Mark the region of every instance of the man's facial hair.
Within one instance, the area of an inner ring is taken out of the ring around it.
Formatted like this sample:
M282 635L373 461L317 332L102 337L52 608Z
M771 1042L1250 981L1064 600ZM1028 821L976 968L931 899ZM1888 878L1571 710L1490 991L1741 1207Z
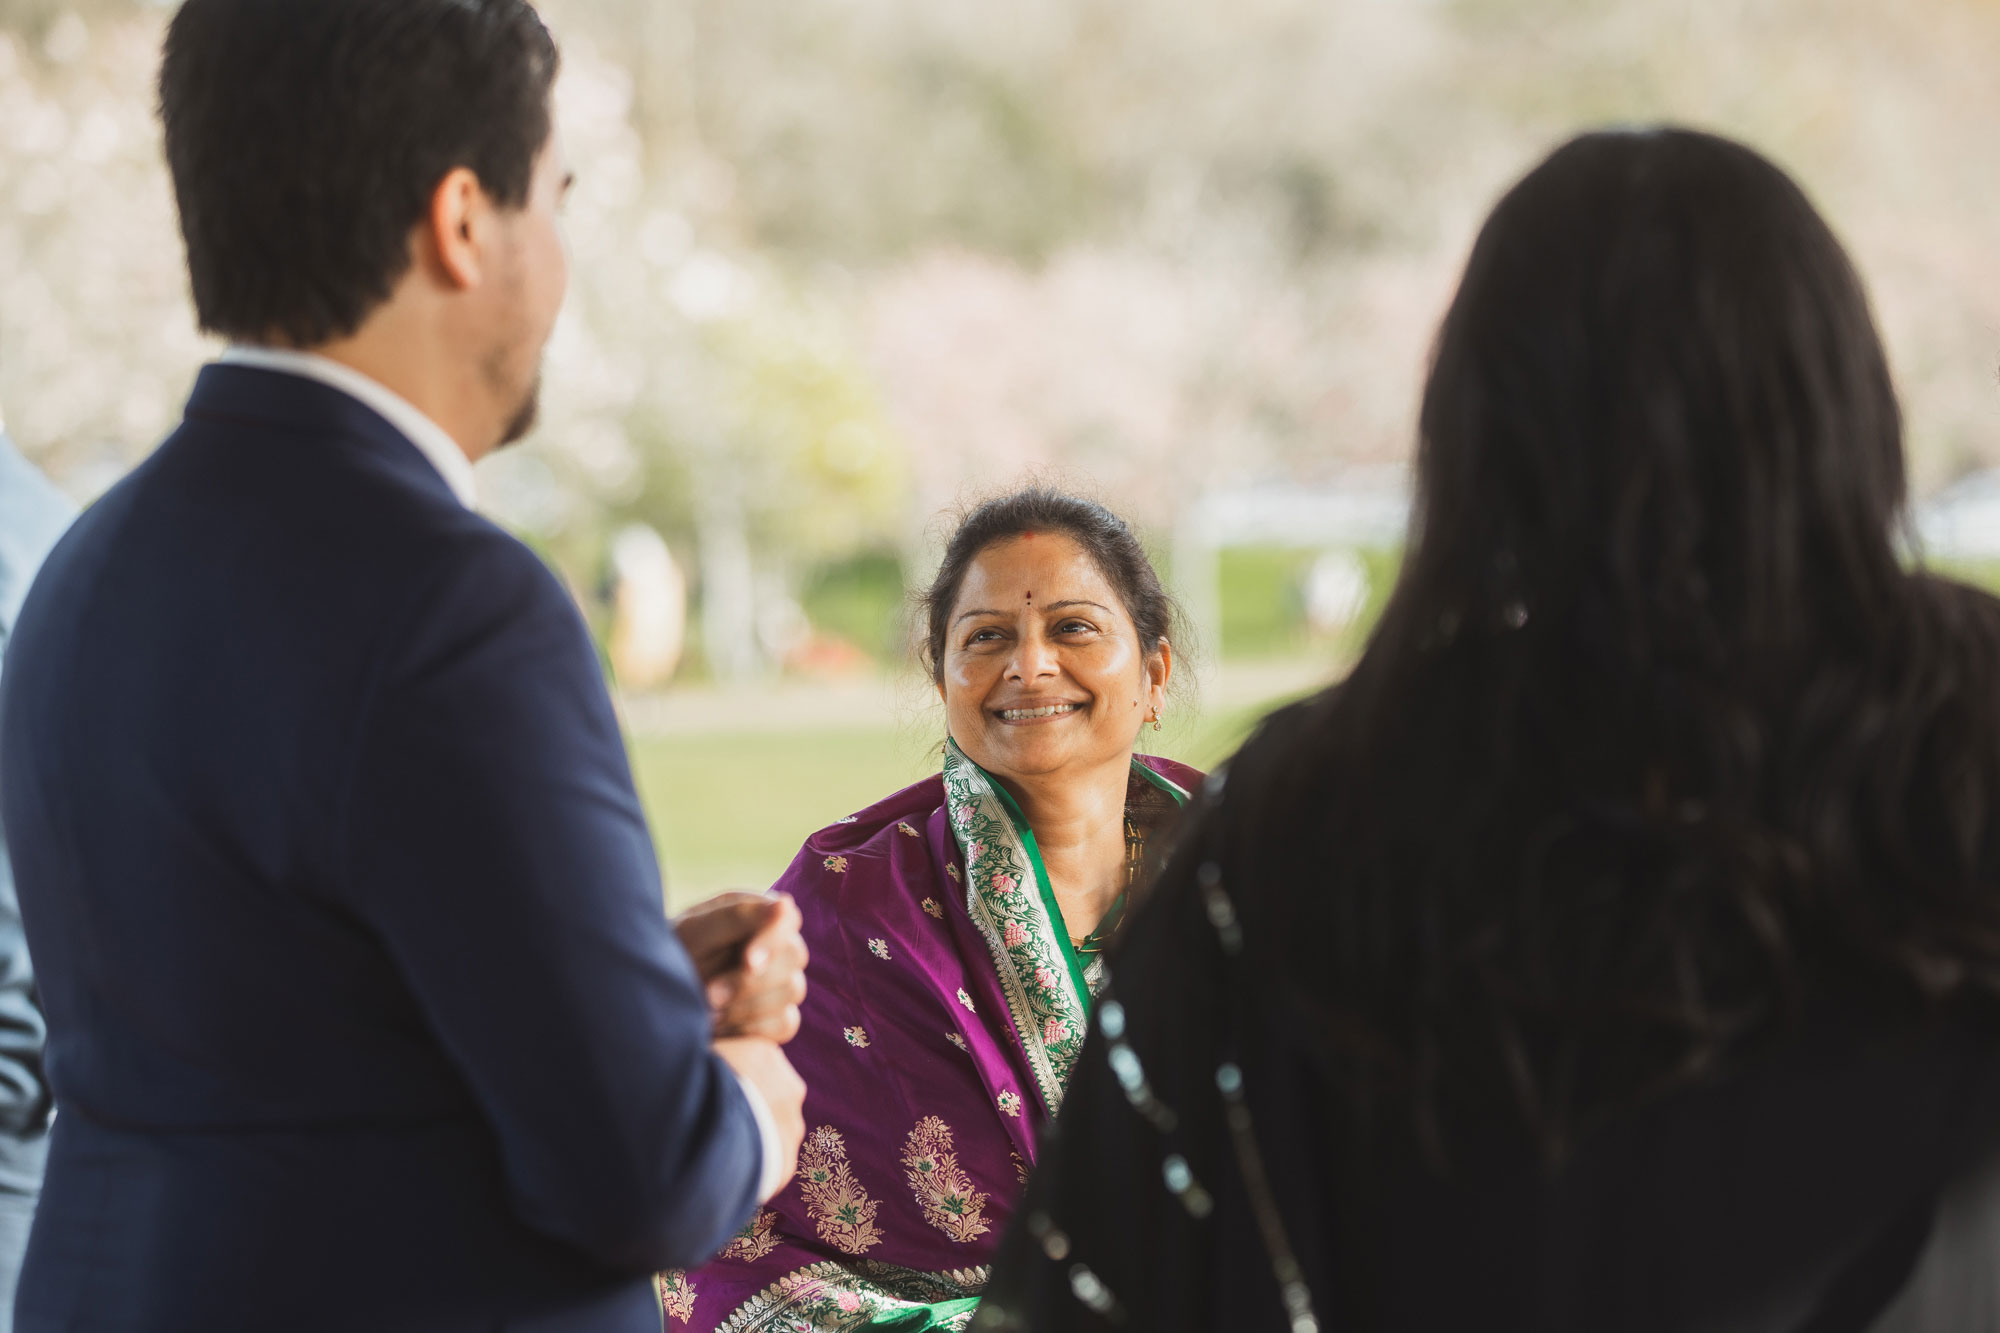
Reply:
M541 384L541 375L539 370L522 401L508 423L498 446L503 448L519 441L529 433L537 423L539 414L539 399Z

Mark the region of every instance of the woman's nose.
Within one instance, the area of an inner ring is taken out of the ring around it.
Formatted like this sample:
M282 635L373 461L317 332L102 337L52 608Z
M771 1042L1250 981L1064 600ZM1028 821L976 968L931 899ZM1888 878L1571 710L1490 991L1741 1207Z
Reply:
M1023 682L1059 674L1059 669L1054 645L1040 635L1032 635L1021 638L1014 657L1012 675Z

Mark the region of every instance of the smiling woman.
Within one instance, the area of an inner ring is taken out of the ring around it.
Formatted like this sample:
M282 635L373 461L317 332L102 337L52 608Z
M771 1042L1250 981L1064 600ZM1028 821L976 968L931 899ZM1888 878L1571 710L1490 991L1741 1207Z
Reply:
M787 1050L809 1087L800 1175L706 1268L662 1275L660 1293L670 1329L960 1329L967 1323L1036 1148L1039 1129L1058 1109L1102 983L1101 950L1199 774L1170 761L1133 753L1146 723L1158 724L1174 669L1174 607L1129 526L1099 504L1033 488L981 504L959 525L926 598L925 664L946 707L943 771L813 835L778 886L797 898L813 960L800 1033Z
M1169 630L1173 607L1138 543L1122 520L1094 503L1033 488L980 507L957 533L928 595L928 665L946 709L952 743L1016 802L1037 840L1042 868L1071 938L1096 930L1133 878L1127 861L1142 839L1141 821L1127 815L1133 749L1142 724L1158 725L1174 660Z

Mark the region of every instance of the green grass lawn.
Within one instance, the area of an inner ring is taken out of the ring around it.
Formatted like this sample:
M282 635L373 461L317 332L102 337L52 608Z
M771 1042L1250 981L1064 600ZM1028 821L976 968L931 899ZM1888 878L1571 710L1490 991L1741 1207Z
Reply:
M786 867L806 835L934 771L941 731L915 725L777 734L766 732L716 733L636 737L631 744L635 771L667 878L670 903L677 908L723 888L767 888ZM1230 754L1275 701L1223 708L1146 735L1141 747L1205 768Z

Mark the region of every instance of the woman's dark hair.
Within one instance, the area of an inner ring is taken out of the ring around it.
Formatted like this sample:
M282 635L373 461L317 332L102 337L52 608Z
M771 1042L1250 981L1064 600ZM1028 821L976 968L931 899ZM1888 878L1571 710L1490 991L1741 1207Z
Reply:
M1143 547L1124 520L1099 503L1040 486L1032 486L982 502L961 520L947 543L942 562L921 601L927 623L922 659L933 680L940 680L950 615L969 567L991 545L1029 533L1062 533L1079 543L1117 593L1134 624L1142 651L1152 653L1162 638L1177 643L1179 614Z
M282 340L302 348L352 333L389 294L410 263L408 239L444 175L467 166L497 203L514 208L526 203L536 158L550 136L549 96L559 60L551 38L530 4L514 0L185 0L169 26L159 82L160 107L199 323L207 331L243 341Z
M1413 532L1398 586L1350 678L1268 724L1230 767L1225 799L1188 832L1170 879L1218 856L1278 984L1273 998L1315 1035L1361 1134L1401 1124L1430 1161L1510 1120L1555 1156L1595 1119L1721 1067L1829 1004L1987 1004L2000 981L2000 604L1903 565L1897 552L1905 484L1898 407L1862 286L1839 244L1793 181L1750 149L1703 133L1663 130L1586 134L1562 147L1504 196L1480 234L1439 335L1422 405Z

